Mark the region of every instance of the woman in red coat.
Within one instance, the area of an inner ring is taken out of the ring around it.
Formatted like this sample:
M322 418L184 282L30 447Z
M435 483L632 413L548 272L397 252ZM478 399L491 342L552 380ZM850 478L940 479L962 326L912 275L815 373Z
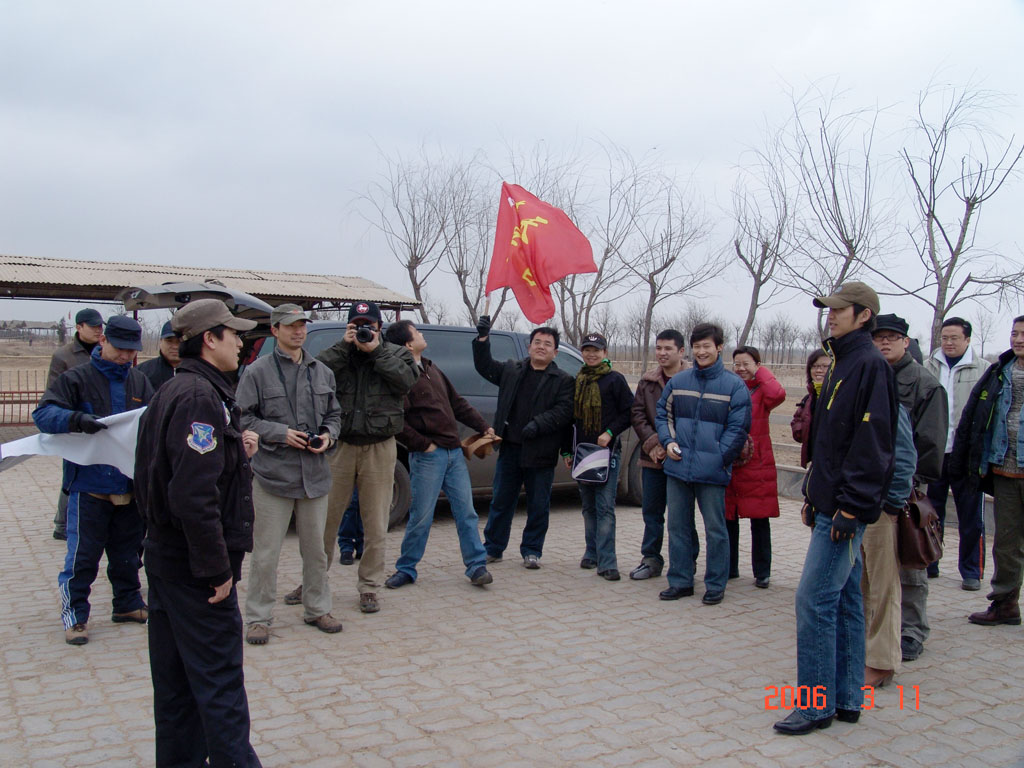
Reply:
M769 586L771 559L771 543L769 518L779 516L776 470L769 425L769 412L786 400L786 391L768 369L762 366L759 352L755 347L743 346L733 351L734 370L745 382L750 392L752 403L752 417L749 439L753 449L749 459L741 465L734 464L730 483L726 490L726 518L730 541L730 578L739 577L738 555L739 517L750 519L752 542L752 563L756 586L763 589Z
M809 461L809 454L810 430L814 406L830 364L830 360L824 349L819 348L810 354L806 366L807 394L798 404L791 422L792 439L801 444L801 467L806 468Z

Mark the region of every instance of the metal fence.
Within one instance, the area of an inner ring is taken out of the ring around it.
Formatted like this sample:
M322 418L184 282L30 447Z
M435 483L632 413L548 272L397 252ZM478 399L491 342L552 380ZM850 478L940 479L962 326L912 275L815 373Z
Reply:
M45 390L47 374L46 370L0 370L0 426L32 425L31 414Z

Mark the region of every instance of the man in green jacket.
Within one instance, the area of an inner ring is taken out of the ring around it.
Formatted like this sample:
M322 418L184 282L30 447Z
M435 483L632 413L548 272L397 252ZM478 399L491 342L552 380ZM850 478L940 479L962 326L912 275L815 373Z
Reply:
M385 580L385 542L390 510L397 449L395 437L404 427L404 397L418 379L418 368L409 350L381 339L381 312L374 302L360 301L351 305L346 332L342 340L317 357L334 372L341 413L339 444L331 461L332 480L324 539L329 564L333 559L340 520L351 499L353 488L358 489L361 517L364 530L364 548L358 571L358 585L361 612L372 613L379 611L377 595Z

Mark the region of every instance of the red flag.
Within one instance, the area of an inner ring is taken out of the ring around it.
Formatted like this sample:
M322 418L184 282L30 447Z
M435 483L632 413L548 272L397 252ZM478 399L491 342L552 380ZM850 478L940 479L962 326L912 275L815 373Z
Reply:
M591 245L585 235L576 227L562 210L542 201L519 186L503 182L498 213L494 247L485 290L487 294L498 288L507 286L511 288L524 314L532 323L543 323L555 315L555 308L549 288L551 284L570 274L597 272Z

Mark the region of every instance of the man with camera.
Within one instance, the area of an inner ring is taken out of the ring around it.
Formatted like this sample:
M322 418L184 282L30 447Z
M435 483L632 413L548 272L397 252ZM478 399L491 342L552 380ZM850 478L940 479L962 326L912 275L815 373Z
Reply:
M247 367L239 382L237 395L243 428L257 432L263 448L253 457L254 545L250 561L249 584L246 605L247 643L261 646L269 641L273 605L276 599L277 569L282 544L294 512L303 566L303 620L325 633L340 632L343 624L331 616L331 597L327 575L328 558L321 544L325 530L331 475L325 452L337 441L341 411L335 393L335 376L329 368L303 350L309 317L296 304L283 304L272 311L272 333L276 340L274 350Z
M364 547L358 570L358 585L361 612L374 613L380 610L376 594L385 581L385 540L392 497L397 449L395 437L404 427L404 398L418 379L418 369L410 350L381 339L381 312L374 302L360 301L351 305L346 332L342 340L319 355L319 359L333 371L341 410L340 443L331 463L332 483L328 503L328 514L322 542L329 564L333 557L340 520L351 500L353 488L358 488L360 512L364 530Z

